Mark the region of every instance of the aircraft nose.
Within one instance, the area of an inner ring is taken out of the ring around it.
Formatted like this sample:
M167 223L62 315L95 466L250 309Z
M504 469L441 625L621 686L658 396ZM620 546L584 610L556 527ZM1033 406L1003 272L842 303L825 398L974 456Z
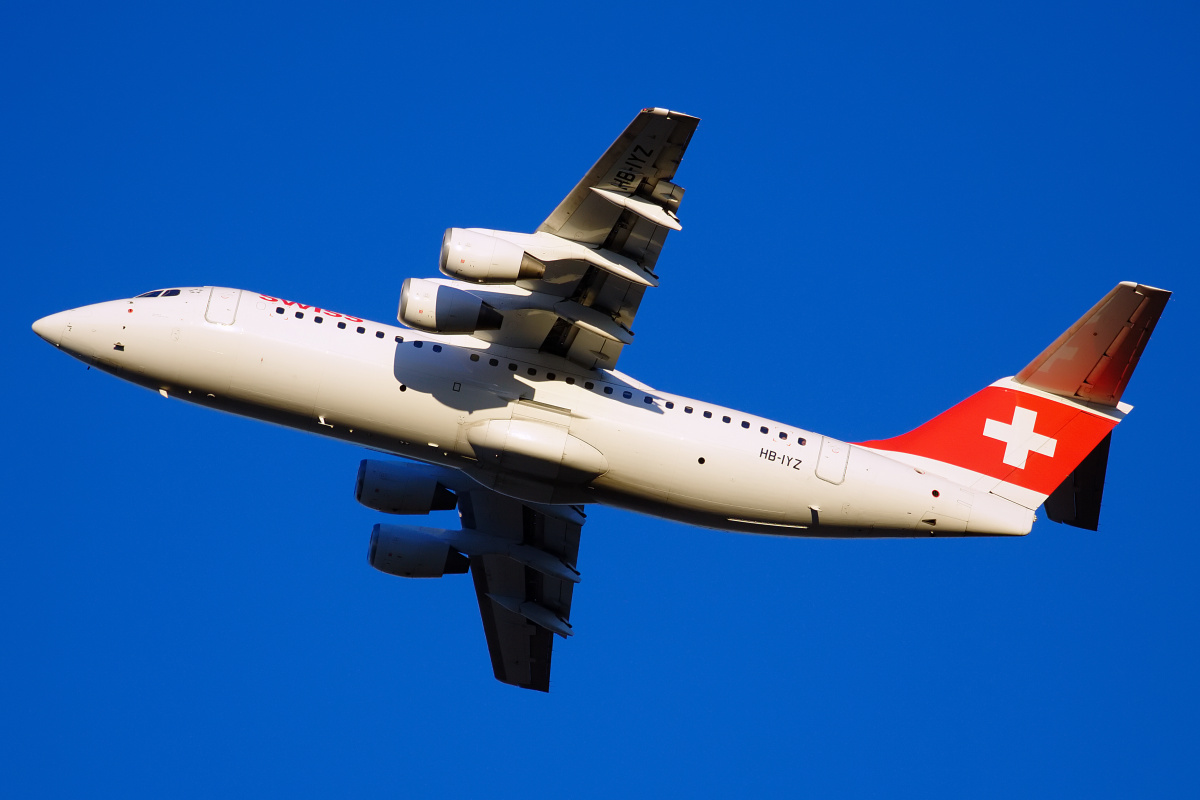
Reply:
M33 331L43 339L56 347L60 345L64 328L66 323L66 312L59 312L36 320L32 325Z

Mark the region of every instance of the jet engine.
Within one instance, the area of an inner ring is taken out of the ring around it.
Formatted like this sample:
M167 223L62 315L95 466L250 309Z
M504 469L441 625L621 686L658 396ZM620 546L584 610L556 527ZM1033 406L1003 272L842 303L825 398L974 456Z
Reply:
M448 574L465 574L469 568L469 558L421 528L395 525L378 524L373 527L370 541L368 559L371 566L384 573L403 577L426 578L436 578Z
M427 279L408 278L403 282L400 298L398 320L415 328L431 332L451 334L460 333L471 333L482 330L498 330L503 322L503 317L495 308L468 292Z
M445 233L442 244L439 266L441 271L449 276L479 283L509 283L522 279L538 279L545 274L546 264L527 254L520 246L488 234L466 229L450 228Z
M417 463L364 460L360 464L354 496L362 504L374 510L390 514L428 514L432 511L455 509L457 501L455 494L438 482L437 473L429 467Z

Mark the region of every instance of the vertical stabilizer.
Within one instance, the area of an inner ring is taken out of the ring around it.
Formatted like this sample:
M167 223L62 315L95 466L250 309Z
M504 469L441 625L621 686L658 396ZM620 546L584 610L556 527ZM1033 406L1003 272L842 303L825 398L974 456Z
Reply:
M1111 432L1132 407L1119 401L1171 292L1129 282L1119 284L1014 378L997 381L912 431L890 439L864 442L860 444L923 470L940 473L977 491L988 491L1032 509L1045 502L1048 516L1057 521L1093 529L1097 526Z
M1171 293L1165 290L1123 281L1014 377L1016 382L1048 393L1108 406L1117 405Z

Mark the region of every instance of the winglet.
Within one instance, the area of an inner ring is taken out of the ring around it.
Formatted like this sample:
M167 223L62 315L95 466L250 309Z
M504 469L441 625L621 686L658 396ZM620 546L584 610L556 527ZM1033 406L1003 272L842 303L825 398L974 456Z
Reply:
M1108 406L1117 405L1171 293L1165 290L1123 281L1014 377L1017 383L1053 394Z

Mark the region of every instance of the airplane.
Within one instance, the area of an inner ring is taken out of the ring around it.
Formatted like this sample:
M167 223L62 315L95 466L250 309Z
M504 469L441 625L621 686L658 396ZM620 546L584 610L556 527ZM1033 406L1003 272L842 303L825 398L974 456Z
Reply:
M372 567L395 576L432 578L471 573L495 676L506 684L549 692L553 637L571 637L570 612L586 505L604 504L719 530L801 537L1018 536L1030 533L1039 506L1052 521L1097 529L1112 430L1132 408L1120 399L1171 292L1131 282L1121 282L1018 373L995 382L902 436L851 444L801 427L657 389L616 369L644 293L660 284L656 266L668 232L682 230L677 211L684 192L673 180L699 119L661 108L643 109L534 233L451 227L442 240L439 278L407 278L400 291L397 326L250 290L212 286L168 288L52 314L32 323L37 335L78 360L171 398L350 442L386 456L361 461L354 491L359 503L392 516L458 509L460 530L380 522L371 531L368 560Z

